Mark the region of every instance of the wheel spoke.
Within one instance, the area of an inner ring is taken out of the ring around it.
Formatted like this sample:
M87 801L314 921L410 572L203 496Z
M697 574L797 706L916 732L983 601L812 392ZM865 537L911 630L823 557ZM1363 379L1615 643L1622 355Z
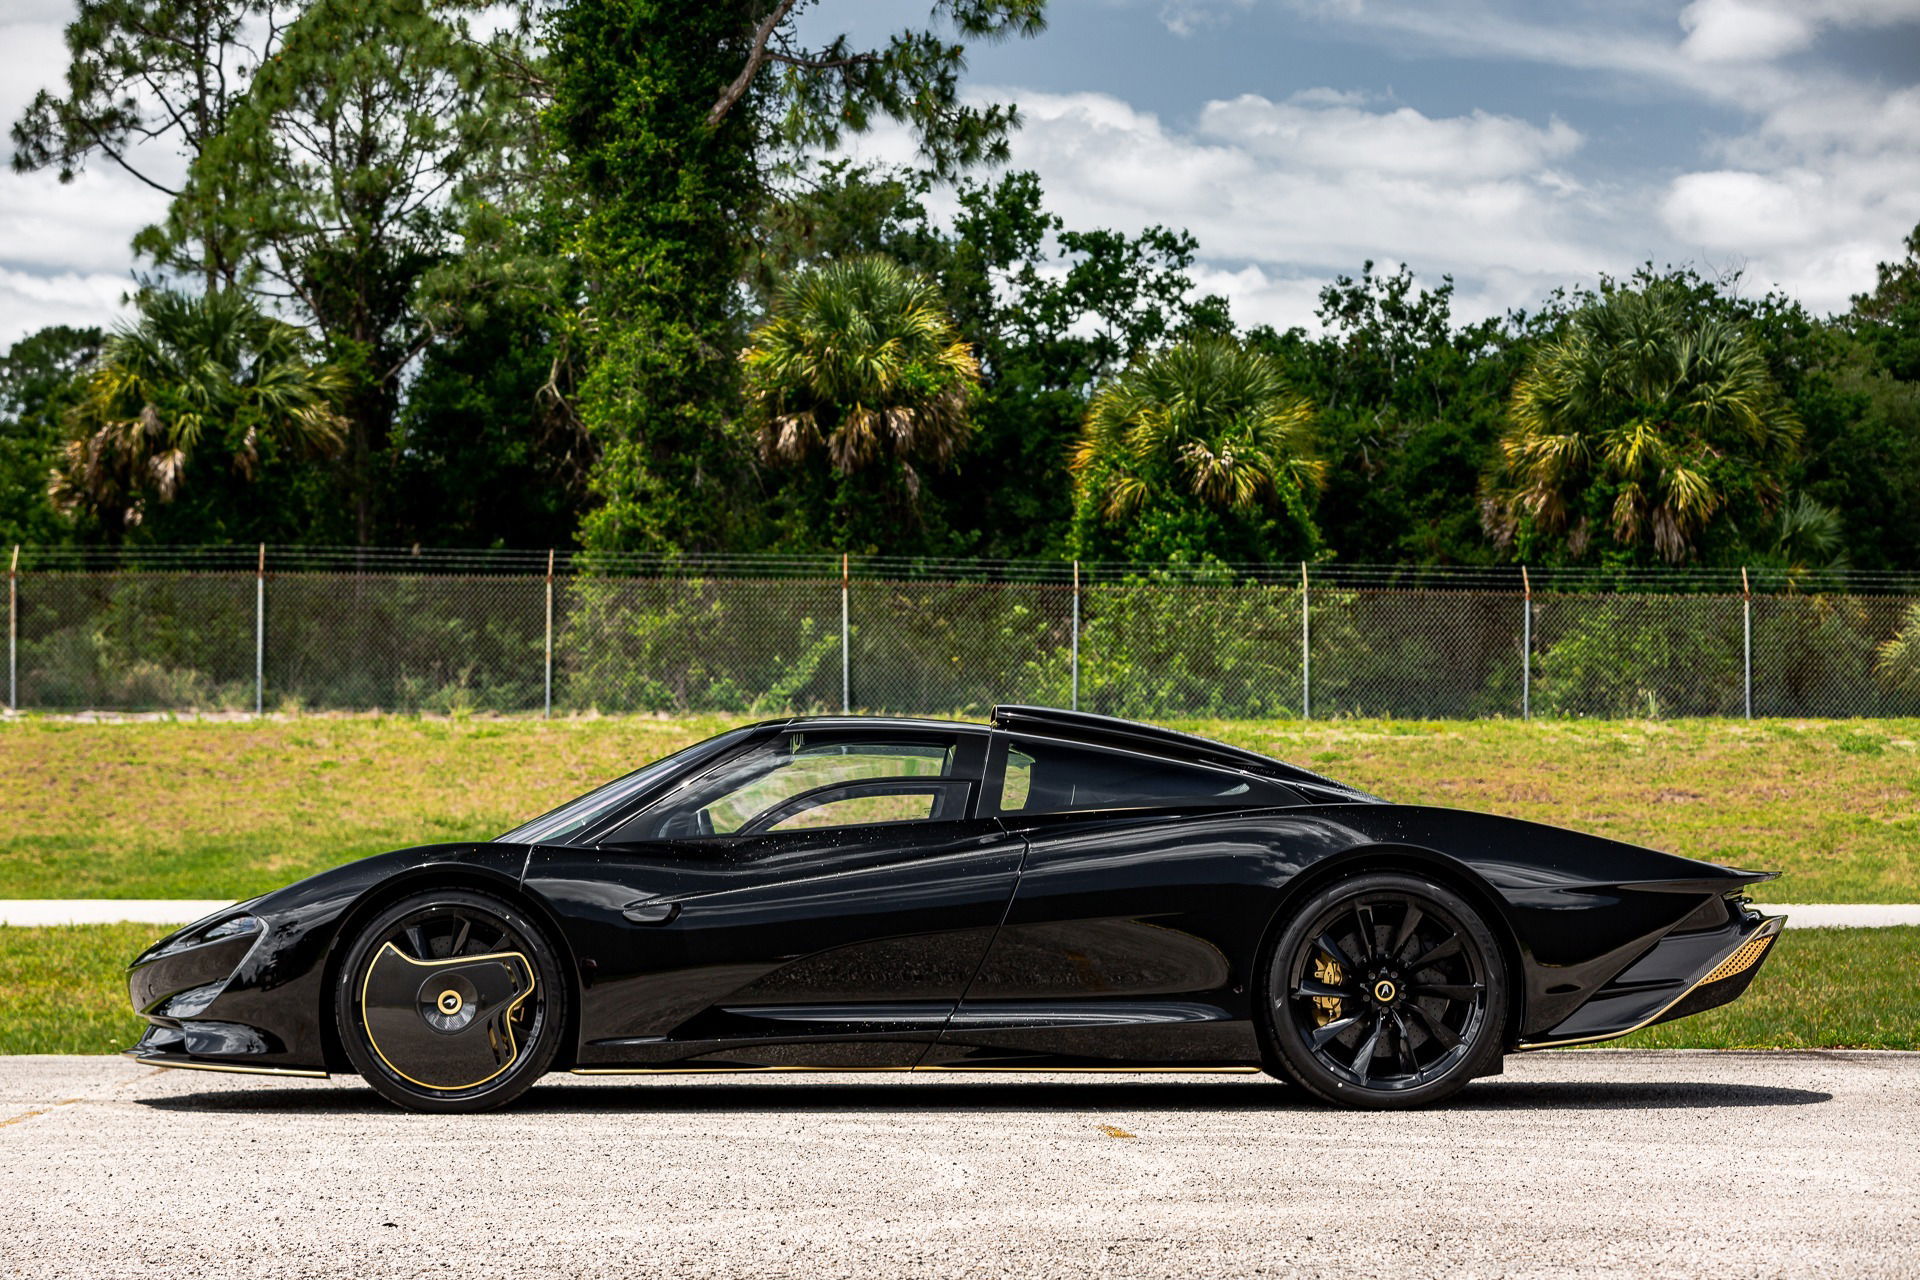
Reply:
M1355 917L1358 923L1363 953L1363 962L1370 962L1378 958L1380 954L1378 947L1378 931L1371 905L1366 903L1360 903L1355 906Z
M412 950L413 959L425 960L433 958L420 923L408 926L402 933Z
M1365 1014L1355 1014L1328 1023L1314 1031L1309 1037L1309 1043L1314 1050L1319 1051L1340 1035L1363 1022Z
M1362 1085L1366 1085L1370 1072L1373 1058L1379 1046L1385 1026L1385 1019L1376 1015L1370 1033L1365 1040L1354 1060L1353 1068L1358 1074Z
M1389 1013L1397 1033L1398 1051L1401 1064L1408 1074L1418 1076L1418 1068L1413 1053L1410 1037L1410 1030L1406 1021L1399 1011L1395 1010Z
M1431 1014L1416 1001L1407 1005L1420 1019L1431 1035L1450 1051L1461 1043L1459 1036L1440 1019Z
M1358 999L1358 992L1352 988L1332 985L1315 979L1306 979L1301 982L1295 992L1296 997L1323 999Z
M1458 934L1452 934L1444 941L1439 943L1408 964L1407 973L1414 973L1426 967L1433 962L1459 953L1461 949L1461 940Z
M1474 993L1484 990L1483 985L1479 983L1467 984L1422 984L1411 987L1410 992L1416 996L1423 995L1435 996L1453 1000L1472 1000Z
M1407 906L1401 923L1393 939L1388 954L1390 958L1398 958L1423 918L1423 913L1420 907L1410 902Z
M463 954L471 931L471 921L463 917L460 921L458 932L447 954L451 956L458 956Z
M1315 945L1344 971L1349 973L1358 968L1346 955L1329 933L1322 933L1316 940Z

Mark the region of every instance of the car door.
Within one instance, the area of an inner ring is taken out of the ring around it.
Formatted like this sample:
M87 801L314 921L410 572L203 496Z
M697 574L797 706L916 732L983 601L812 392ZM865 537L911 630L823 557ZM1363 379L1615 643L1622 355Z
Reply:
M575 930L585 948L581 1065L647 1064L910 1066L936 1038L983 959L1012 895L1024 844L993 819L976 815L986 733L957 726L945 729L810 729L778 734L716 764L599 841L595 849L545 857L531 888L586 899L589 879L608 908L620 897L617 926L603 908L600 927Z
M1274 844L1224 815L1250 808L1293 805L1299 797L1278 783L1223 769L1183 764L1150 755L996 732L984 807L1029 845L1014 902L944 1038L939 1061L1014 1061L1022 1056L1226 1061L1244 1052L1244 979L1230 959L1263 924L1263 896L1245 889L1272 876Z

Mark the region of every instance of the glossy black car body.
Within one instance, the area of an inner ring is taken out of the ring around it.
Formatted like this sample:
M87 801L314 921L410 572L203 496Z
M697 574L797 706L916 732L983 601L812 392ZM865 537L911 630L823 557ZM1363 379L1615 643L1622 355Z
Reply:
M586 1073L786 1067L964 1069L1257 1067L1272 1060L1262 1036L1263 967L1277 931L1312 893L1360 872L1409 871L1447 888L1487 920L1507 983L1501 1051L1598 1041L1734 999L1752 979L1782 921L1750 910L1742 891L1765 876L1500 816L1391 803L1255 753L1120 720L1039 708L1001 707L989 726L900 719L817 717L770 722L724 733L555 812L594 815L574 830L552 814L492 843L425 845L349 863L215 915L156 944L130 968L131 1000L150 1027L130 1054L152 1064L288 1074L351 1071L333 1013L345 948L387 904L419 888L480 890L511 903L556 942L570 989L556 1066ZM727 834L673 801L740 758L804 740L813 744L901 742L941 753L938 775L824 784ZM1146 794L1131 802L1047 794L1033 756L1091 751L1120 778L1177 768L1219 784L1204 798ZM924 819L786 828L785 810L854 805L905 791ZM1026 796L1009 805L1010 761L1024 761Z

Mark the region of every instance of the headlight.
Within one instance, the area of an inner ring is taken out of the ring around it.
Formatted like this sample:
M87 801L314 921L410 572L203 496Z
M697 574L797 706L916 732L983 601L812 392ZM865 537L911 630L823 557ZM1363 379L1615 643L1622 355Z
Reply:
M238 915L223 921L206 930L199 935L199 941L210 942L230 937L259 932L264 927L262 921L257 917L249 915Z
M137 967L193 948L261 933L267 927L259 917L242 912L237 914L220 914L189 926L163 939L134 960L131 967Z

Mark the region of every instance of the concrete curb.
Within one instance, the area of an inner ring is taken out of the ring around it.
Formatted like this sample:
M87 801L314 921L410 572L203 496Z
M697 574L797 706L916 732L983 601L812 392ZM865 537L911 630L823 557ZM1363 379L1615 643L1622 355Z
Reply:
M118 923L122 922L179 925L200 919L233 904L228 900L80 899L53 899L49 900L0 900L0 926L37 926Z

